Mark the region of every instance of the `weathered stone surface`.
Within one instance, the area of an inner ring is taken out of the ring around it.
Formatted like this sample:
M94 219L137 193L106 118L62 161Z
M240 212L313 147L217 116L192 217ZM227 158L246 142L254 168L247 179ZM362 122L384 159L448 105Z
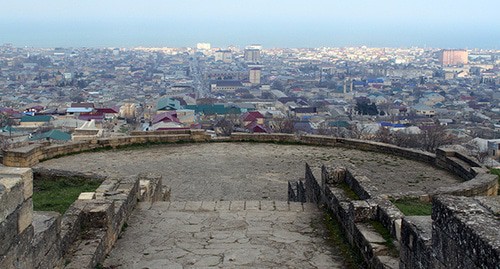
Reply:
M23 184L22 179L15 177L10 177L8 178L0 178L0 185L3 186L3 190L0 194L0 204L2 205L0 208L0 222L2 222L18 208L20 204L22 204L24 200L23 189Z
M37 268L55 268L61 260L62 256L61 244L60 243L61 221L61 217L59 213L53 212L35 212L33 217L34 237L32 243L33 247L34 265Z
M432 240L433 250L439 263L451 268L471 268L475 267L490 268L494 268L500 264L500 233L498 227L500 227L500 220L497 215L493 214L490 207L486 208L481 204L488 204L484 199L480 204L475 198L447 196L439 196L433 199L433 210L432 217L433 221ZM497 197L492 200L493 205Z
M259 210L254 206L238 211L232 211L224 206L222 211L207 211L202 208L198 211L171 210L167 207L162 210L159 205L152 210L146 210L139 206L129 221L129 227L105 261L104 266L119 266L125 268L143 268L153 266L165 266L169 268L205 268L209 267L224 268L343 268L342 258L331 252L331 248L327 246L321 236L323 228L320 224L321 213L317 208L308 212L282 211ZM245 201L244 205L256 205L260 201ZM316 229L310 228L313 221ZM162 218L156 217L160 211Z
M79 194L78 200L91 200L96 198L96 193L94 192L82 192L81 194L80 192L80 196Z
M20 206L18 214L18 233L22 233L28 226L31 226L33 219L33 202L31 198L29 198L29 199L23 202Z

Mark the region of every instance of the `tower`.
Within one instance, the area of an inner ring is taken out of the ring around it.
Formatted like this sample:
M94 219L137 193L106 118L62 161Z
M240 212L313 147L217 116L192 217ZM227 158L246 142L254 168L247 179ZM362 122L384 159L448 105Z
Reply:
M261 81L261 68L251 68L249 71L249 80L252 85L259 85Z

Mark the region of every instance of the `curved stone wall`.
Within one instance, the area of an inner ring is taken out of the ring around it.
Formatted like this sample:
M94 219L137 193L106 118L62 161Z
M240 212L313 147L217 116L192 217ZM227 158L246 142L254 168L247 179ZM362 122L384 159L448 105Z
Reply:
M3 158L3 164L7 166L24 167L31 167L44 160L77 153L124 147L138 144L175 143L188 142L186 143L207 142L250 142L296 144L347 148L389 154L422 162L444 169L464 179L464 183L448 187L440 188L430 194L431 196L439 194L447 194L468 196L481 195L496 195L498 188L497 176L489 174L486 169L469 157L449 149L441 149L435 154L418 150L403 148L392 145L377 142L313 135L298 136L291 134L260 134L234 133L230 137L218 138L212 138L202 130L184 130L176 132L133 132L131 136L101 139L48 146L35 145L4 151Z

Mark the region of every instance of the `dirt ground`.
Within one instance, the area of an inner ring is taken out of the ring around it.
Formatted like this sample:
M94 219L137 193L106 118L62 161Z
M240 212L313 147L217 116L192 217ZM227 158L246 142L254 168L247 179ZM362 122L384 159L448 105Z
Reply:
M120 176L133 175L148 171L163 174L163 184L170 186L172 191L171 201L263 200L287 200L287 181L304 178L305 164L307 161L319 177L319 168L321 164L338 165L347 165L368 176L381 192L386 194L413 191L429 191L441 186L447 186L461 182L458 178L447 172L422 163L384 154L349 149L309 146L244 143L205 143L199 144L165 145L90 153L86 153L54 159L38 164L39 167L94 173L110 176Z

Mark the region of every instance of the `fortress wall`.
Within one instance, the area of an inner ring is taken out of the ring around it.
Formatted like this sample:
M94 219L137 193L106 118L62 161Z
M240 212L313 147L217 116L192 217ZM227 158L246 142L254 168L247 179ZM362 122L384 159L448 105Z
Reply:
M385 242L371 226L370 220L378 221L391 232L392 237L399 241L399 268L404 269L439 268L497 268L500 263L500 238L498 232L500 225L500 200L500 196L480 197L463 197L444 195L437 195L433 197L433 203L432 216L406 216L389 201L383 197L365 198L361 200L353 200L347 197L342 189L335 187L341 181L337 180L338 176L344 174L343 181L351 177L355 178L360 176L349 171L341 172L346 168L322 168L321 185L306 165L306 191L309 202L317 202L325 205L340 224L349 242L359 250L370 268L397 268L396 257L388 256ZM478 176L491 176L488 174L478 174Z
M478 197L474 198L450 196L440 196L433 199L432 228L432 246L433 252L436 258L434 268L497 268L500 264L500 237L498 231L498 227L500 227L500 221L498 217L500 213L500 197Z
M79 268L93 268L103 260L114 244L124 224L138 201L155 201L164 199L165 194L162 190L161 176L153 174L143 174L136 177L113 179L106 179L94 193L83 193L78 200L73 203L63 216L55 212L34 212L32 199L33 187L33 175L30 168L0 167L0 268ZM59 175L57 171L41 171L47 175L58 177L67 175L63 174Z
M32 198L33 190L31 170L26 168L2 168L0 171L0 206L0 268L31 268L33 263L33 253L31 247L31 242L34 237L34 229L32 224L33 216L33 205Z
M444 194L462 195L466 196L477 195L496 195L498 188L498 183L495 176L486 176L487 171L479 164L469 157L450 149L438 149L436 154L415 150L377 142L313 135L297 136L293 134L265 134L233 133L230 138L218 139L212 139L202 130L180 130L174 131L140 132L135 130L131 136L101 139L69 143L60 145L44 146L31 145L26 147L4 151L3 163L7 166L30 167L43 160L65 155L88 151L112 148L125 147L130 145L152 143L201 142L212 141L255 142L268 142L312 145L321 146L342 147L390 154L430 164L446 170L466 180L463 184L438 189L431 195ZM355 181L349 180L350 185L358 194L366 192L360 196L369 195L369 184L362 184L364 189L355 186ZM359 176L357 180L365 180Z
M339 223L350 244L356 247L360 252L369 268L385 268L398 263L397 258L393 257L387 256L388 249L384 246L385 241L367 222L370 220L376 220L377 216L377 205L376 201L372 199L360 200L351 200L344 194L342 190L328 183L330 175L323 168L321 185L315 177L306 163L306 196L310 202L326 205L328 211L332 213L335 218Z
M400 247L400 269L411 269L434 268L435 260L432 247L432 221L430 217L426 216L413 216L409 217L405 217L402 221Z

